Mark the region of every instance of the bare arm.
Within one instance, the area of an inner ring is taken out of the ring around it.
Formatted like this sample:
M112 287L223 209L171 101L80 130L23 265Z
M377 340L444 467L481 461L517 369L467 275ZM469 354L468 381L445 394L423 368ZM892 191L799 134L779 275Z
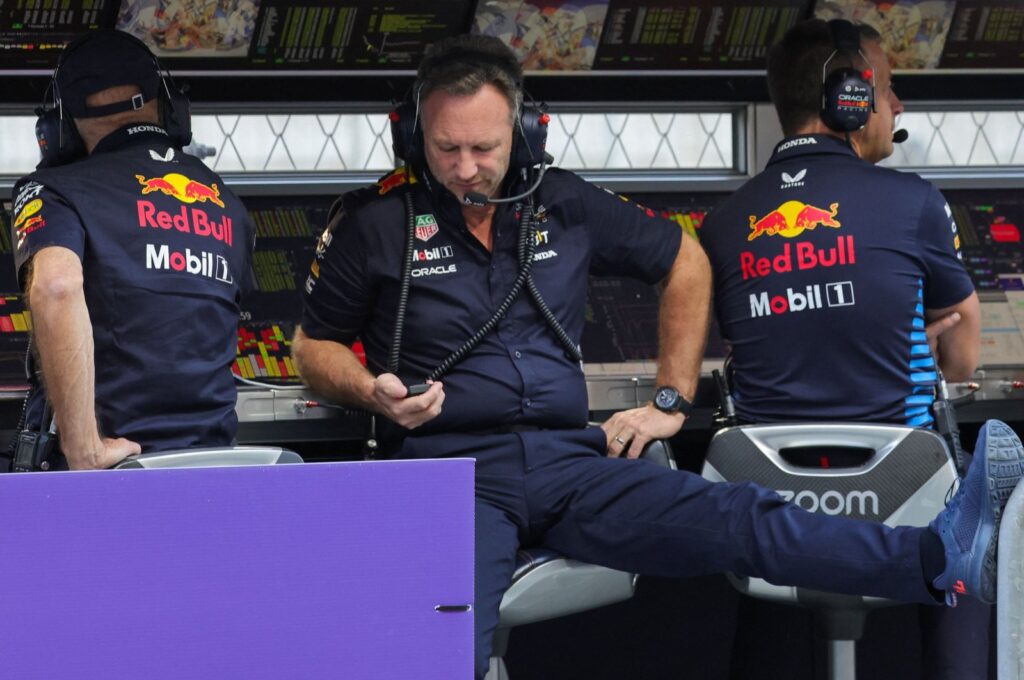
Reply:
M696 240L684 235L675 263L665 281L659 311L659 355L657 385L670 385L675 387L691 402L697 389L708 330L711 294L711 268L706 255Z
M664 288L659 311L659 365L656 384L673 386L687 399L692 401L696 392L708 329L711 293L711 270L707 257L696 240L684 235L673 266L663 283ZM665 414L649 404L643 407L616 413L602 425L609 440L608 453L613 456L638 457L649 440L672 437L682 426L685 418L681 413Z
M976 369L980 354L980 337L981 319L980 304L976 292L957 304L943 309L928 309L925 313L928 324L926 331L937 361L947 380L957 382L969 379Z
M335 341L312 339L299 327L293 340L292 351L296 366L305 383L315 392L329 399L382 414L406 428L415 428L440 414L444 398L443 385L437 381L422 395L406 398L407 389L397 376L387 373L374 377L359 361L349 347Z
M99 469L106 468L141 450L138 444L125 439L104 439L99 432L95 418L94 355L92 327L84 296L81 261L73 251L62 247L48 247L39 251L32 259L32 273L28 288L29 305L32 311L34 339L41 362L48 396L56 418L61 446L71 469Z

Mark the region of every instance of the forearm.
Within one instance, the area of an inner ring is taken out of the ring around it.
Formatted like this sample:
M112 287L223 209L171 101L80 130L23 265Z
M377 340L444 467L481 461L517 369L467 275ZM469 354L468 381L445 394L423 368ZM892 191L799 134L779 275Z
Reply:
M374 388L374 377L360 362L358 358L350 348L338 342L312 339L298 327L293 341L292 350L293 359L304 382L316 393L328 399L344 404L373 410L375 406L372 396Z
M86 467L102 446L95 415L94 347L91 323L80 278L73 278L57 283L37 267L29 292L29 302L32 313L34 341L40 358L47 395L53 409L60 435L61 447L72 468Z
M706 341L710 310L711 290L711 272L708 260L699 244L694 240L684 235L675 263L664 283L659 312L659 355L657 384L674 386L687 399L692 400L696 392Z
M926 319L930 324L954 314L959 314L959 320L946 330L941 331L937 338L937 360L947 380L954 382L968 380L976 369L980 356L980 334L981 324L980 305L976 293L972 293L969 297L956 305L947 308L926 310Z

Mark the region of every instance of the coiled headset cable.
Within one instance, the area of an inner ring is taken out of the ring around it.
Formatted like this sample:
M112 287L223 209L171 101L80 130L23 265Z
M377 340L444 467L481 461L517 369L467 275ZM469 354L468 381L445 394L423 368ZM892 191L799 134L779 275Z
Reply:
M441 362L426 378L424 383L408 386L408 396L415 396L426 391L430 383L438 380L447 373L470 352L477 347L507 314L525 286L533 303L570 358L577 362L582 361L582 354L545 302L533 279L532 272L536 242L534 235L536 224L532 196L528 196L520 211L517 256L519 271L513 284L490 318L468 339ZM414 245L415 219L411 190L404 193L407 221L406 242L396 318L387 367L388 372L397 373L411 278L411 271ZM537 188L540 182L535 182L528 193ZM543 164L540 171L543 176Z

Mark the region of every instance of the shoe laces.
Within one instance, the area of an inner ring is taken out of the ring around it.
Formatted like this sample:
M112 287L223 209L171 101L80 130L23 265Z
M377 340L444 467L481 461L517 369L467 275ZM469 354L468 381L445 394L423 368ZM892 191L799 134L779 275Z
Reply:
M957 492L959 489L962 481L959 476L954 478L947 491L944 499L944 503L949 510L952 511L959 505L961 499L957 496Z

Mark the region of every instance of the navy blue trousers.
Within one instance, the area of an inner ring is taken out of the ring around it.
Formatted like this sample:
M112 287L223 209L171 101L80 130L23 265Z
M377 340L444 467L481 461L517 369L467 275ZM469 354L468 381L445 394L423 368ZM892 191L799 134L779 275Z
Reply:
M476 586L475 590L476 676L485 675L502 597L510 582L519 546L539 544L579 560L630 572L665 577L688 577L729 571L773 582L842 593L871 595L912 602L935 603L922 573L919 544L923 528L890 528L876 523L811 514L783 501L775 492L750 484L712 484L693 474L671 470L643 461L606 458L604 432L597 427L581 430L528 432L493 435L447 434L406 439L398 458L472 457L476 459Z

